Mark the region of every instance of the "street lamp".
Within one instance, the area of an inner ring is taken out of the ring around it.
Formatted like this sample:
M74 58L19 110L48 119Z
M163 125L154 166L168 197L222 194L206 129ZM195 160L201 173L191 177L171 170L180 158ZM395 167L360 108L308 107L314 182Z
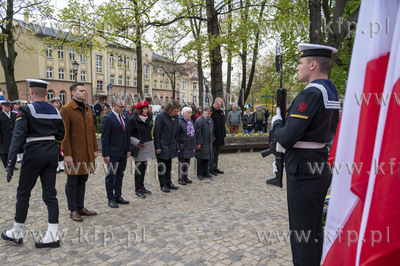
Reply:
M77 82L77 74L79 66L79 63L76 62L76 59L72 64L74 74L75 82L76 84Z

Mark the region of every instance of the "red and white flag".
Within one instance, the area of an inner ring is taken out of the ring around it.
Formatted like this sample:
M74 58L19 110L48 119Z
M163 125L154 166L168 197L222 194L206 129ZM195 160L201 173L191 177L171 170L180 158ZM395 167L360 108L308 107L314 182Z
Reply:
M386 0L387 1L363 0L361 5L345 97L338 140L327 220L325 230L325 238L323 254L323 265L356 265L359 240L361 223L370 175L370 170L374 163L373 156L375 142L381 105L385 102L386 98L382 98L389 58L392 45L394 24L396 20L398 5L396 1Z
M400 178L399 173L400 161L400 141L399 137L400 129L400 15L398 15L396 24L394 28L394 32L383 95L390 96L388 104L381 105L380 114L374 150L373 157L376 162L371 168L367 191L361 223L360 236L364 241L358 243L357 256L357 265L393 265L399 263L400 259L400 210L399 206L400 200Z

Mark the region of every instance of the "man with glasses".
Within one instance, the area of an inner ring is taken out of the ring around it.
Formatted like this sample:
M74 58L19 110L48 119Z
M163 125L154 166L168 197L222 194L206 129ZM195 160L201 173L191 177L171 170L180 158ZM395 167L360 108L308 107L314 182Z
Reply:
M124 172L126 168L127 160L130 156L130 147L129 130L127 130L127 120L125 115L123 114L125 110L125 101L121 98L117 98L112 105L112 111L102 119L102 133L101 137L102 147L102 154L104 162L109 166L105 180L106 193L107 191L108 205L112 208L118 208L120 204L129 204L129 201L122 199L122 183Z

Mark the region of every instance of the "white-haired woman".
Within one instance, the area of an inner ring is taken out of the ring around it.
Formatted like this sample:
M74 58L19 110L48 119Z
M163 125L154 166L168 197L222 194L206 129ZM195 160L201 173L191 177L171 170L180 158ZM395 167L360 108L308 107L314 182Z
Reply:
M184 107L181 112L179 119L178 147L179 150L178 155L179 164L178 169L178 184L185 185L192 182L188 177L190 162L190 158L195 156L196 143L195 145L195 131L193 121L191 120L192 112L192 108L188 107Z

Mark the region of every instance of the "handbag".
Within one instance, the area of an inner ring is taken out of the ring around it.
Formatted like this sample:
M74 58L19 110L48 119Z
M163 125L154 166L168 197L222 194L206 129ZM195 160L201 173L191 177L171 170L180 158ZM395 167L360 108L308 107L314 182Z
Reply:
M131 155L132 157L136 157L138 155L140 148L138 146L132 145L131 146ZM135 122L137 128L138 130L140 143L141 141L141 136L139 128L135 117L133 117L133 119Z

